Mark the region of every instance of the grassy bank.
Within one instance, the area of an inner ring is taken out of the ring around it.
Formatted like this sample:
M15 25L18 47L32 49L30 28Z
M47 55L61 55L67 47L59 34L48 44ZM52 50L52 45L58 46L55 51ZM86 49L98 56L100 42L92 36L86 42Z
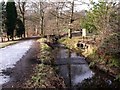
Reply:
M93 44L88 44L88 48L87 48L83 50L81 50L81 49L76 46L78 45L76 45L78 41L82 41L82 38L80 37L74 37L71 39L67 38L63 38L59 40L59 42L65 45L69 48L74 50L78 52L87 58L88 62L90 62L89 66L92 68L97 67L101 70L108 73L113 76L117 78L118 80L120 77L120 71L119 66L120 68L119 64L120 66L119 62L120 62L118 57L113 54L111 55L110 53L109 55L107 54L105 55L104 53L108 52L106 51L99 53L101 49L101 47L104 47L103 51L108 45L107 43L106 47L104 44L101 44L99 48L97 45ZM86 38L86 43L90 41L91 41L93 40L87 39Z
M47 44L43 43L46 41L48 41L44 38L40 39L36 42L38 42L40 43L40 49L39 47L40 53L38 55L38 62L40 62L39 65L38 63L34 69L34 73L31 78L31 79L27 81L26 86L32 88L64 88L65 86L63 78L58 76L56 72L56 67L52 66L52 63L54 63L54 58L51 52L52 52L51 46L50 48Z
M63 44L68 48L72 50L74 50L78 53L81 54L82 50L79 49L76 45L79 40L83 40L82 39L81 37L73 37L72 39L68 38L63 38L58 41Z
M1 42L0 44L0 48L3 48L10 45L15 44L19 41L10 41L8 42Z

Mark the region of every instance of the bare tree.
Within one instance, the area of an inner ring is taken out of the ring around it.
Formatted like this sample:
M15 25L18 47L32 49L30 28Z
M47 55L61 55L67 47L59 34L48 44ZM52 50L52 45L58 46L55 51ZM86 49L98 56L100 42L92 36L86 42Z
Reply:
M68 37L71 38L72 38L72 32L74 25L73 27L73 22L81 18L77 17L77 18L73 16L76 14L76 13L74 8L79 5L83 4L84 2L78 0L74 0L70 1L66 0L65 2L53 2L56 8L55 11L56 9L56 13L51 12L51 14L55 16L56 18L56 28L59 33L59 23L58 22L61 18L62 20L62 24L64 20L66 22L64 23L66 26L66 28L70 28L68 30ZM80 4L76 4L75 1L78 2L80 2Z
M26 2L28 1L24 0L18 0L18 4L19 10L21 14L22 20L25 27L25 18L26 6ZM26 36L25 33L25 29L24 32L24 38Z
M72 30L71 26L74 20L73 20L74 8L74 0L72 0L71 5L71 11L70 20L69 24L70 26L68 34L69 39L70 38L72 38Z
M36 29L37 31L38 29L41 35L42 37L43 35L48 33L60 35L60 33L62 34L67 32L68 33L70 38L72 37L72 32L73 28L76 28L76 25L79 29L79 21L80 17L78 13L80 12L75 12L74 8L76 4L75 2L74 4L74 0L71 2L66 0L65 2L55 2L51 1L49 2L45 0L41 0L37 1L32 1L30 5L30 11L25 12L28 14L26 18L33 22L35 24L33 25ZM68 27L69 28L69 32L68 31Z
M64 18L60 15L62 14L65 3L66 2L51 2L51 6L52 10L51 9L49 13L54 17L55 17L55 28L54 28L56 32L57 35L61 34L60 33L60 26L61 20L62 18L62 22Z
M44 36L44 31L45 23L44 25L45 12L47 8L48 4L46 1L47 0L38 0L40 1L32 2L32 7L33 7L35 12L38 16L39 18L39 22L40 32L41 36Z

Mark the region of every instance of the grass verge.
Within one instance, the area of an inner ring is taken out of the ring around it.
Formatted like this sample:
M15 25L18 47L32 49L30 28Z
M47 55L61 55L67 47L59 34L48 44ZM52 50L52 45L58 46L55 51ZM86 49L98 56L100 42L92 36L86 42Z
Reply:
M1 42L0 44L0 48L3 48L10 45L15 44L19 41L10 41L8 42Z
M54 57L53 57L51 52L52 52L51 46L50 48L47 44L43 43L47 40L44 38L40 39L38 41L40 44L40 53L38 55L39 60L41 63L36 65L36 67L34 69L34 73L31 78L31 79L26 82L26 87L33 88L65 88L65 86L63 78L57 75L56 71L56 67L51 65L53 64L51 63L54 63Z
M119 66L120 68L119 64L120 65L119 61L120 62L118 58L116 57L118 56L112 55L104 55L106 56L102 55L106 52L100 53L102 54L101 57L99 53L97 53L98 47L95 45L90 44L88 48L84 50L80 50L82 49L76 47L76 45L78 41L82 41L81 37L74 37L71 39L67 38L63 38L59 40L59 42L65 45L69 48L74 50L78 52L87 58L87 61L91 63L88 65L92 68L96 67L96 66L103 71L104 71L115 77L120 80L120 71ZM88 40L89 42L89 39Z

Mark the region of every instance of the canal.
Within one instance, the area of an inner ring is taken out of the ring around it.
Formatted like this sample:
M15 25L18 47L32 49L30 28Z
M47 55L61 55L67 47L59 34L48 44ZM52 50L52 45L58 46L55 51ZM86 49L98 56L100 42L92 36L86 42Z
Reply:
M64 78L64 81L67 87L72 88L90 88L107 87L116 88L120 87L120 83L117 81L112 77L96 68L94 69L90 69L88 64L86 60L83 56L79 55L75 52L74 51L67 48L63 45L59 44L54 46L55 47L53 51L54 57L55 55L55 63L57 66L58 70L58 74Z

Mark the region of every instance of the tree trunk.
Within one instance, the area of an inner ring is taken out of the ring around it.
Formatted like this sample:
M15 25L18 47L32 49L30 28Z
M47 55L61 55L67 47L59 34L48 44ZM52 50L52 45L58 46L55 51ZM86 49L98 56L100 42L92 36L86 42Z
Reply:
M58 24L59 15L58 8L56 8L57 15L56 16L56 25L57 35L59 35L59 22Z
M23 13L23 23L25 29L25 27L25 18ZM23 35L24 33L24 39L26 37L25 32L25 30L24 28Z
M10 41L9 36L7 36L8 41Z
M14 37L12 37L12 41L14 41Z
M1 42L3 42L3 37L1 37Z
M42 14L41 21L41 35L44 36L44 31L43 30L44 26L43 22L44 24L44 16Z
M39 5L40 9L40 13L39 11L40 15L40 25L41 35L43 38L44 34L44 15L43 4L42 6L43 2L39 2L40 7Z
M68 34L70 36L68 36L71 40L72 36L72 30L71 26L73 22L73 18L74 10L74 0L72 2L71 14L70 19L69 25L70 23L70 28Z
M25 1L21 2L20 1L20 0L18 2L20 13L21 11L22 19L24 27L25 28L25 8L26 2ZM25 29L24 28L23 34L25 39L26 36L25 33Z

